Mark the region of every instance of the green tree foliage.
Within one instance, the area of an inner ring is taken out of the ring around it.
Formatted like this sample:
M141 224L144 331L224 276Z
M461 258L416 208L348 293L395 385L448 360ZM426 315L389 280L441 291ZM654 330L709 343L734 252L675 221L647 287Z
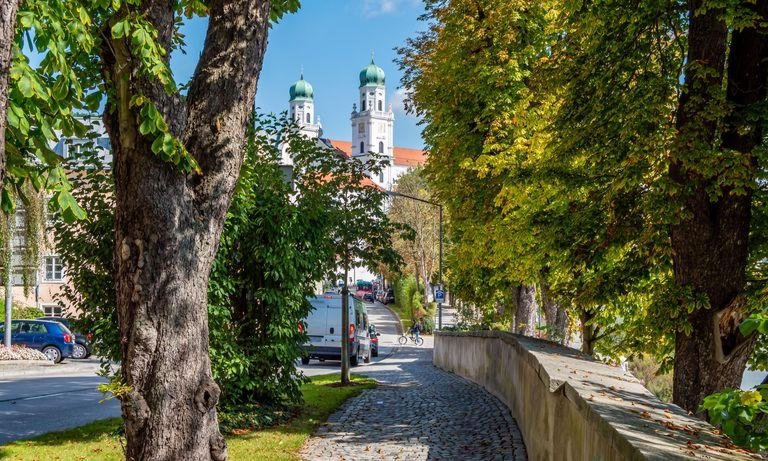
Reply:
M119 362L121 358L115 291L114 250L114 179L109 169L112 165L104 165L92 142L83 146L80 154L67 160L66 167L71 171L70 180L73 185L73 196L88 213L88 219L68 223L57 214L53 222L53 238L56 249L66 267L68 283L63 285L58 301L63 306L74 306L78 313L75 323L80 331L89 331L93 333L92 345L96 354L102 358L102 366L108 374L114 371L109 368L110 362Z
M279 406L298 402L302 378L295 366L307 337L298 327L311 308L305 297L315 292L315 283L326 277L334 279L338 268L337 220L347 216L371 215L370 203L383 200L383 193L358 181L342 189L340 175L352 173L349 162L341 153L302 136L286 120L268 116L259 116L249 136L247 156L225 226L209 284L210 351L214 376L222 389L221 405L225 410L224 423L248 420L242 413L258 412L256 405ZM76 306L81 315L78 322L83 330L93 331L95 351L109 361L121 360L118 333L114 326L117 320L112 256L114 244L114 181L93 151L89 151L71 161L75 197L88 212L89 219L73 223L57 220L54 225L57 249L64 259L70 284L64 286L62 303ZM373 214L380 227L356 227L356 250L371 263L397 263L396 255L388 252L389 237L384 233L395 230L381 211ZM278 165L284 147L292 154L293 166L290 182ZM339 209L344 203L343 191L356 198L348 210Z
M702 410L706 411L709 418L712 423L721 427L724 433L730 437L736 444L759 451L768 450L768 385L764 384L758 386L754 389L746 391L738 390L729 390L713 394L705 398L702 404Z
M425 119L424 137L430 153L425 175L450 214L448 269L453 295L492 310L509 303L508 286L536 283L546 287L546 294L580 319L584 349L609 356L631 356L641 351L655 356L667 370L675 359L675 402L695 412L705 393L731 386L739 377L761 330L740 333L734 328L751 313L765 309L765 232L761 126L764 119L765 81L759 64L765 36L766 3L657 2L623 3L516 2L451 0L427 2L428 29L399 51L412 110ZM712 327L716 315L720 319L717 333Z

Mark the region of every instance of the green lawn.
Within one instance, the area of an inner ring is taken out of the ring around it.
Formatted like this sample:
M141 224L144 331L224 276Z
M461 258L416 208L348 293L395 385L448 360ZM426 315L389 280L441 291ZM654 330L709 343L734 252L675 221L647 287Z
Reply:
M240 435L227 436L229 460L290 460L297 459L299 450L317 426L326 420L328 416L346 400L358 394L363 390L377 386L373 379L357 375L353 376L353 385L348 387L339 387L335 385L339 379L339 374L316 377L302 387L305 403L300 414L285 423L269 428ZM119 418L96 421L96 422L70 430L46 434L29 440L16 442L0 447L0 460L123 460L120 438L114 434L120 424Z

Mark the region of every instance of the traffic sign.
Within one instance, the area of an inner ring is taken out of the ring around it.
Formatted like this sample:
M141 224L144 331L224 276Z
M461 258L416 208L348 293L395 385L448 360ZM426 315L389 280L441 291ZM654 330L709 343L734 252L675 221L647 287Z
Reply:
M435 290L435 294L434 299L435 297L435 302L439 303L443 303L445 300L445 295L444 291L440 288L439 288Z

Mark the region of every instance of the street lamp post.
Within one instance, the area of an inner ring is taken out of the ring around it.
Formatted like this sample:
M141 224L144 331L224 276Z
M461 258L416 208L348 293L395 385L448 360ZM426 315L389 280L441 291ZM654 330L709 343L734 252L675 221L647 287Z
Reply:
M443 254L443 208L442 204L424 199L414 196L394 191L386 191L387 195L406 198L438 207L439 213L439 254L438 277L438 284L442 290L442 276ZM442 330L442 302L438 302L438 330Z

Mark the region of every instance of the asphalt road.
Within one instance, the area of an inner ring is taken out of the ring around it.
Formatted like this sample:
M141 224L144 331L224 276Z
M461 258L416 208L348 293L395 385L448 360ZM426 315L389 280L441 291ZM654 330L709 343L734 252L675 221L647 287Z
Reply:
M365 303L368 311L369 323L375 325L377 330L381 335L379 338L379 353L378 357L372 357L370 364L361 363L359 366L351 368L352 373L365 373L368 368L387 358L394 350L398 346L397 341L399 334L397 329L398 321L394 314L381 303L377 302L375 303ZM298 368L303 371L306 376L314 376L335 373L340 371L340 361L332 361L328 360L323 362L314 359L307 365L298 364Z
M120 416L119 403L114 399L102 402L104 395L97 389L98 385L107 381L94 373L98 368L96 360L76 361L68 360L56 367L56 371L43 374L7 374L0 376L0 436L0 444L36 436L44 433L76 427L99 419Z

